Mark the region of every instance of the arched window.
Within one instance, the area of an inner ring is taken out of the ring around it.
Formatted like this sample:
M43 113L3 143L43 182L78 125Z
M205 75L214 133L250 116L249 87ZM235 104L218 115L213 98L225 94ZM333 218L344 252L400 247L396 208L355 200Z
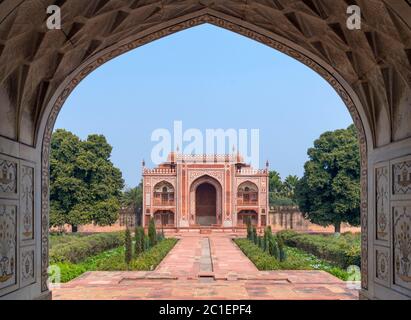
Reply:
M169 227L174 226L174 214L172 211L168 210L157 210L154 214L155 223L157 227Z
M249 181L247 181L239 185L238 189L237 196L238 205L258 205L258 186L253 183Z
M174 188L171 183L170 183L166 181L162 181L158 183L157 183L154 188L154 205L161 206L173 206L174 204Z
M237 219L237 226L241 227L242 226L246 226L248 221L250 221L252 225L257 225L258 223L258 215L256 211L252 210L240 210L242 211L238 212Z

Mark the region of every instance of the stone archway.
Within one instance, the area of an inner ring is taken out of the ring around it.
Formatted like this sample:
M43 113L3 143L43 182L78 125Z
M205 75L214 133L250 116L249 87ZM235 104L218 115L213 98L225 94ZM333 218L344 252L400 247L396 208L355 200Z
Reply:
M203 226L211 226L217 224L217 192L214 186L211 184L204 182L196 188L195 195L196 199L195 201L196 205L195 210L196 224Z
M363 254L361 271L362 275L362 288L368 288L368 261L369 257L368 250L368 219L368 148L374 145L372 131L366 116L362 101L351 87L338 72L319 55L314 54L295 43L274 33L229 15L207 8L191 14L162 23L147 31L135 35L123 43L118 43L107 49L103 50L91 58L82 63L72 74L65 79L64 83L57 88L56 92L47 105L45 113L48 117L43 117L36 135L37 139L42 139L42 190L48 190L48 164L51 136L56 119L65 101L77 85L89 74L103 64L122 54L146 44L182 30L206 23L214 25L242 35L271 47L276 50L288 55L311 68L328 82L339 95L344 102L358 131L360 147L361 161L361 222L363 238L361 246ZM48 193L42 192L42 220L48 219ZM42 249L43 265L43 288L46 277L46 268L48 264L44 258L47 254L47 249ZM48 229L42 226L43 239L47 238ZM47 248L45 241L41 248Z
M222 197L222 186L217 180L207 175L203 175L195 180L190 187L190 206L189 210L190 214L190 225L193 226L198 225L202 226L221 225L222 223L222 214L223 210ZM206 188L206 196L213 202L210 206L206 199L200 199L200 196L204 195L202 188ZM215 210L214 215L209 210ZM196 214L200 213L200 217ZM211 186L212 190L209 190Z
M31 266L29 274L17 275L17 267L10 283L0 285L0 297L39 298L48 296L47 277L48 255L48 175L50 140L55 120L66 99L79 82L102 64L123 53L178 31L204 23L211 23L248 37L282 52L305 64L329 82L345 103L359 132L361 158L362 296L373 298L411 297L411 283L397 279L409 279L393 267L395 260L405 257L395 241L399 236L398 221L411 225L408 217L411 210L411 182L402 179L401 171L411 172L411 115L410 111L411 83L411 19L411 9L406 1L388 0L372 0L360 3L365 20L361 30L350 32L345 29L347 1L335 0L331 6L319 0L274 1L265 3L255 0L245 2L238 0L205 3L201 1L189 0L167 5L160 2L118 2L93 0L72 5L69 1L63 2L62 9L66 11L63 27L68 33L45 29L45 8L34 0L21 1L17 6L14 0L5 0L0 5L0 161L15 175L11 182L0 183L0 204L16 224L24 216L26 234L16 234L13 253L17 258L17 265L23 261ZM31 190L33 205L28 208L20 208L22 189ZM390 222L376 224L377 218ZM81 22L75 20L82 15Z

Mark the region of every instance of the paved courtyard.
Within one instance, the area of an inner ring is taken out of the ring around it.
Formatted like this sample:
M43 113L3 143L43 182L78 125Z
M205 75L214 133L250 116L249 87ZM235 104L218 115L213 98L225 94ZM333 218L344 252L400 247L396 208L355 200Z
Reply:
M53 289L53 299L122 299L254 299L358 299L358 291L347 287L345 283L337 278L323 271L259 271L232 241L232 235L226 234L213 233L208 235L192 234L182 234L178 243L154 271L106 272L88 272L58 288Z

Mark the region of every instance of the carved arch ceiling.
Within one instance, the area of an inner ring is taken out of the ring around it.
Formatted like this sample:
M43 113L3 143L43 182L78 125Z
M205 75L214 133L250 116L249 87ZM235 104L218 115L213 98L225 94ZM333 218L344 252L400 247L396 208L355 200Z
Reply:
M155 26L166 25L170 20L204 12L209 17L192 25L208 22L230 29L228 24L224 25L211 17L228 16L253 25L264 31L270 32L300 46L336 70L355 91L363 106L363 113L368 122L374 144L380 145L411 136L409 102L411 98L411 29L404 17L410 17L411 9L405 0L356 0L362 9L363 21L362 30L350 31L345 27L347 4L354 1L340 0L226 0L222 1L186 0L177 1L165 0L69 0L49 1L27 0L23 1L5 0L0 3L0 84L1 114L7 114L7 120L0 128L0 135L32 145L36 144L38 131L46 106L59 86L83 63L92 60L107 48L125 41ZM58 4L62 11L62 30L48 30L45 23L46 17L45 5ZM403 3L400 10L398 5Z

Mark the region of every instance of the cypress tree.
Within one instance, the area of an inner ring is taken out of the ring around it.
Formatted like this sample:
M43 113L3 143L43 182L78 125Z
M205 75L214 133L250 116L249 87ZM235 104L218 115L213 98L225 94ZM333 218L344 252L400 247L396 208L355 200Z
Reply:
M279 259L279 252L277 243L274 237L274 236L271 235L269 238L268 243L269 241L269 250L268 250L270 255L277 259Z
M278 248L279 252L279 258L280 262L282 262L286 260L286 253L284 247L284 240L282 236L281 235L277 235Z
M269 251L269 241L272 236L272 234L271 227L269 226L264 229L263 250L265 251Z
M148 231L149 245L149 247L153 247L157 242L157 236L154 219L150 219Z
M144 251L144 228L142 227L137 227L135 231L135 254L136 256L140 254Z
M247 228L247 239L251 241L252 241L252 229L251 222L250 218L247 218L246 222Z
M256 244L257 246L258 240L258 239L256 227L253 227L252 232L253 236L253 240L254 244Z
M259 249L260 248L262 248L262 237L258 236L258 241L257 241Z
M127 226L125 233L125 261L128 267L129 267L130 263L132 259L132 243L131 234L129 229Z

